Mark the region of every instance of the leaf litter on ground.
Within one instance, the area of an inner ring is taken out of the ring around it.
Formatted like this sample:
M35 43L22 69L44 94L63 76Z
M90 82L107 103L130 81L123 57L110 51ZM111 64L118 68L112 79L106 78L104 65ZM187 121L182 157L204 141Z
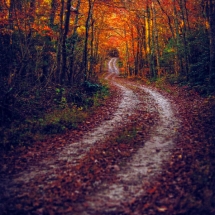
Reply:
M215 148L214 146L215 140L213 135L215 114L214 109L215 106L214 97L208 98L203 98L194 92L186 89L169 86L170 92L174 92L174 94L161 92L167 96L178 108L178 114L182 120L182 125L179 129L180 137L178 135L177 144L172 153L171 159L164 164L163 172L158 176L156 181L150 181L144 184L144 188L147 192L140 197L132 199L125 205L123 210L117 211L111 214L166 214L170 215L177 214L206 214L210 215L215 213L215 196L214 189L215 173L214 166ZM43 183L44 177L38 178L38 184L43 184L38 186L31 181L23 188L23 192L5 199L10 206L3 214L28 214L29 212L33 214L65 214L78 213L88 208L86 197L94 193L98 186L103 181L107 181L112 182L116 180L115 173L119 171L126 161L137 149L139 144L143 142L146 138L151 126L156 123L156 116L140 110L137 114L142 115L140 119L144 119L137 122L135 117L127 127L122 133L122 129L117 130L114 135L102 142L98 142L80 161L78 165L72 167L67 161L62 161L62 168L56 170L58 173L56 178L52 178L44 184ZM68 134L55 137L50 143L50 140L35 146L29 151L23 150L12 158L10 154L5 157L9 162L2 165L3 173L10 174L25 169L28 162L35 162L42 157L47 156L46 151L52 151L49 156L53 156L61 145L66 145L65 138L72 139L74 138ZM81 136L88 128L86 125L92 126L95 120L92 116L84 126L74 132ZM135 135L132 133L134 126L137 129ZM71 169L63 168L68 165ZM103 114L99 111L99 117ZM132 136L132 138L122 138Z

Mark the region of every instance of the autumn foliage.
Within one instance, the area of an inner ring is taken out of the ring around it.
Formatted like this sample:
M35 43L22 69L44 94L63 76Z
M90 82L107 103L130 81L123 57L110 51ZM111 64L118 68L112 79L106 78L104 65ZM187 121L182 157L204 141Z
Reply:
M161 89L163 94L171 99L176 106L181 120L180 135L177 139L178 146L173 150L171 159L164 165L164 169L156 183L149 182L144 185L146 193L139 198L134 198L124 204L116 213L125 214L215 214L215 205L214 134L215 107L213 94L215 89L215 0L0 0L0 155L0 186L2 190L7 186L1 181L6 180L8 190L10 186L10 180L15 174L27 169L29 164L36 164L41 161L48 161L69 142L80 140L85 132L94 128L116 111L120 96L112 85L111 89L98 79L107 68L107 63L110 57L117 57L121 80L124 85L132 86L123 77L143 79L144 84L154 83L156 87ZM33 180L19 186L21 191L11 196L5 191L0 194L0 208L4 209L4 214L55 214L67 214L83 212L88 206L85 201L95 191L96 183L106 182L114 182L116 172L120 170L137 149L147 139L151 126L159 122L158 115L141 110L136 111L130 118L131 123L125 128L118 128L113 135L89 150L77 166L63 160L58 166L56 178L43 184L48 177L48 173L36 179L38 183ZM139 91L135 89L135 94L141 95ZM147 107L143 101L141 108ZM52 140L46 140L51 134ZM41 188L44 193L41 198ZM61 133L60 137L55 135ZM42 185L39 189L38 184Z
M86 0L82 1L78 0L29 0L8 0L0 2L0 59L1 77L0 82L1 108L1 125L9 124L16 119L26 118L24 109L30 109L38 103L43 103L39 95L43 94L47 95L46 99L56 99L54 93L59 89L58 102L76 101L76 92L88 83L96 81L97 74L105 69L107 57L118 56L122 76L135 76L144 79L148 78L153 80L162 77L172 83L190 84L200 92L206 94L214 91L214 49L214 28L214 1L156 0L118 1ZM71 89L66 92L67 98L62 94L68 85ZM38 118L37 114L30 115ZM74 92L69 95L69 91ZM45 107L40 110L48 109Z

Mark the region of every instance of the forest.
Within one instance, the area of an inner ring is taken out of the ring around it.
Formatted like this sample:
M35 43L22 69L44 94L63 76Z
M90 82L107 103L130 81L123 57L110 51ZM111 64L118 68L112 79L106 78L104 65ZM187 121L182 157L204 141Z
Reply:
M104 69L109 57L119 57L120 74L124 77L133 77L153 81L160 79L194 88L203 95L208 95L215 91L215 17L214 0L198 0L192 1L184 0L77 0L1 0L0 5L0 70L0 114L1 134L4 138L1 142L1 147L20 144L25 137L19 137L23 130L35 133L42 124L43 133L51 133L64 130L59 121L67 121L64 116L60 116L54 126L50 120L43 121L44 112L53 112L55 108L73 106L92 106L94 100L92 96L96 94L108 93L106 89L98 81L98 76ZM65 127L73 127L70 124ZM20 126L20 122L25 122Z
M7 148L22 143L25 139L30 140L37 136L37 131L41 129L41 133L56 133L76 126L76 121L80 120L78 109L86 109L96 103L98 99L108 94L108 89L99 82L98 76L105 70L109 57L119 57L120 75L124 77L135 77L148 81L164 80L174 84L187 85L203 95L209 95L214 92L215 76L215 4L214 0L114 0L1 0L0 5L0 86L0 121L1 127L0 131L2 138L0 147ZM64 110L67 114L76 115L74 121L70 121L63 115L61 110ZM51 120L55 116L55 121Z
M215 209L215 71L215 0L0 0L0 214L5 215L56 215L161 215L215 215Z

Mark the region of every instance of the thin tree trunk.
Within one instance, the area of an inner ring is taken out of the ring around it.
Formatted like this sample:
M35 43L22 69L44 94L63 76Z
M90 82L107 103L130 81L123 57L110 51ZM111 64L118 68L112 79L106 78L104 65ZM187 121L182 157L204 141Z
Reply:
M155 50L154 53L156 60L156 69L157 73L155 75L156 77L158 73L159 77L160 77L160 52L159 48L158 35L157 23L156 14L156 10L154 5L153 3L152 9L152 13L153 19L152 17L153 23L153 28L154 42L154 46Z
M75 57L74 55L77 44L77 27L79 19L79 14L77 13L75 17L73 32L72 36L73 40L73 45L71 50L70 63L70 69L69 73L70 71L69 78L70 76L69 80L71 84L74 82L74 63ZM81 2L82 1L78 0L76 8L78 12L80 7Z
M185 4L184 0L180 0L180 5L182 17L183 26L182 27L183 44L184 63L185 74L186 74L188 80L188 78L190 67L190 54L189 45L187 39L187 24L185 8Z
M65 77L67 66L67 58L66 41L69 30L70 15L71 7L71 0L67 0L66 9L65 19L64 26L64 30L62 40L62 57L61 74L61 83L65 83L65 78L67 77Z
M125 65L126 63L125 68L125 75L128 76L129 74L129 55L128 46L128 42L126 39L125 43L126 43L125 46L125 54L126 52L125 59L126 62ZM126 38L127 34L126 36L127 33L126 32L126 27L124 23L124 37Z
M13 30L13 27L14 23L13 22L15 10L15 0L12 0L10 1L9 14L8 18L10 29Z
M63 27L63 23L64 7L64 0L61 0L61 4L60 19L59 35L58 37L57 54L57 62L56 77L55 76L56 83L60 83L60 77L61 71L62 65L61 67L62 61L62 41Z
M54 23L55 17L57 6L56 7L57 1L58 0L51 0L51 10L49 24L52 29L54 27Z
M148 62L150 71L150 75L151 77L155 77L155 73L154 56L154 41L153 36L154 38L153 31L153 23L151 19L152 19L151 12L148 1L147 2L146 20L146 26L149 28L146 28L146 36L148 48L147 47Z
M85 35L84 47L83 54L83 60L82 64L84 68L82 68L84 71L84 79L87 80L88 78L88 49L89 32L90 26L90 21L92 17L94 2L94 0L88 0L89 6L88 14L87 19L85 25L85 30L86 28Z
M180 38L179 31L178 14L176 8L176 1L174 0L172 0L173 6L174 15L174 19L175 35L175 39L176 43L175 46L176 50L175 57L175 73L177 76L179 72L182 71L183 71L183 66L181 56L180 58L179 54ZM187 75L186 73L186 78L188 78Z
M134 65L135 63L134 68L134 74L135 76L137 72L136 69L136 58L135 47L134 32L133 25L130 26L131 34L131 36L132 40L131 38L132 49L133 59L135 60ZM131 77L133 74L133 68L130 73Z
M90 62L89 77L93 76L92 75L95 62L93 61L95 61L94 50L94 21L92 18L91 29L91 34L90 49Z

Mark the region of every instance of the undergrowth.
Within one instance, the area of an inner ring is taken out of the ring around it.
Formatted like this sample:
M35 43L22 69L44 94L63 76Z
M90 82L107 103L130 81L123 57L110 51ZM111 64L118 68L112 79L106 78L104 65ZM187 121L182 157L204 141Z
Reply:
M81 122L88 117L94 107L98 107L109 94L109 90L107 86L87 81L79 87L65 87L55 86L44 89L40 89L23 92L16 101L16 103L10 104L10 113L5 112L6 118L1 117L1 122L0 133L1 137L0 144L0 149L9 150L15 147L23 145L27 146L38 140L42 140L48 136L46 135L63 133L70 129L75 129L78 125Z
M169 93L175 94L173 93L175 92L171 92L170 87L169 89L168 85L177 85L181 87L186 87L187 90L193 90L200 94L202 96L206 97L214 94L215 90L215 87L206 82L203 83L195 82L192 80L187 80L186 77L185 77L181 75L170 74L165 76L154 78L148 79L141 77L138 79L141 80L144 84L148 85L152 85L151 84L160 89Z
M186 77L185 77L181 75L170 74L159 78L149 80L150 83L155 84L155 86L161 89L170 93L171 93L170 89L166 86L169 85L167 84L174 85L176 84L180 86L184 86L188 89L186 90L194 90L202 96L209 96L215 93L215 87L210 85L207 81L201 83L196 81L194 81L191 79L187 80Z

